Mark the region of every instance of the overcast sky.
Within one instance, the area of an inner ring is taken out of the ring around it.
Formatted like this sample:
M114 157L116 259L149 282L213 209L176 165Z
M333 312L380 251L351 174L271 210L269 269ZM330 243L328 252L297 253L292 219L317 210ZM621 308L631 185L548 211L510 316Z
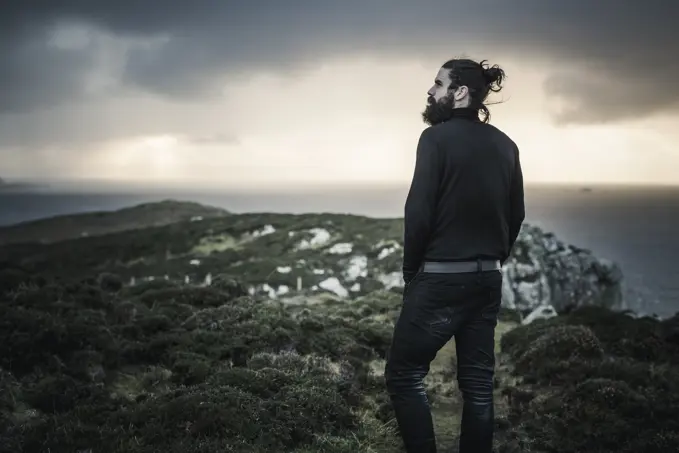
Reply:
M40 178L100 178L110 180L144 180L152 183L219 184L233 186L290 184L294 182L409 182L427 91L440 65L449 58L463 55L500 64L508 74L506 87L491 110L493 123L511 135L520 145L527 181L678 183L679 56L679 2L668 0L568 0L419 0L253 0L236 2L231 0L0 0L0 176Z

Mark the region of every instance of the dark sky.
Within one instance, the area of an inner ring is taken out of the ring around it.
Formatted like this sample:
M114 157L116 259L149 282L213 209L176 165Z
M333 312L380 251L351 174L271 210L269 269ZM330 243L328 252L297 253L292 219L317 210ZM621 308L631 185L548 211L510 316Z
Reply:
M260 71L292 74L327 58L358 54L386 56L395 60L418 58L440 60L479 47L526 62L522 69L530 74L532 61L540 61L550 69L547 83L534 89L565 100L569 108L553 119L562 123L588 123L611 122L675 111L679 106L679 0L582 0L560 1L534 0L285 0L143 0L3 0L0 9L0 133L0 146L39 145L41 135L47 140L67 140L60 132L65 109L92 105L134 93L151 95L152 102L210 102L228 78L243 78ZM112 133L125 134L127 126L108 125Z

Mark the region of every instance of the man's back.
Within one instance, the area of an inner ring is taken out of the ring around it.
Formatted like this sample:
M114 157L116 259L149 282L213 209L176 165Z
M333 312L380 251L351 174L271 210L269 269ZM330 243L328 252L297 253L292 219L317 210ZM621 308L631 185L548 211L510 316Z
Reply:
M428 128L423 132L418 146L416 170L405 207L405 241L404 272L413 274L424 261L464 261L482 259L506 260L525 216L523 190L523 178L517 146L508 136L495 127L478 121L478 112L471 109L456 109L455 116L448 121Z
M448 122L432 127L433 140L437 143L442 172L439 187L439 198L433 230L424 258L433 261L454 261L480 258L504 260L509 253L510 243L510 230L519 226L523 216L522 195L517 193L522 187L517 147L512 140L494 126L461 118L456 118ZM512 219L512 212L519 215Z

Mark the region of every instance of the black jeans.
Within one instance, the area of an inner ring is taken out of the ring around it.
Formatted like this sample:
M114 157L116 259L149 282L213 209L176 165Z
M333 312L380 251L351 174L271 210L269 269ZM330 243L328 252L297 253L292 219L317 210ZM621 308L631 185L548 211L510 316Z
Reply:
M399 429L408 453L436 453L435 435L430 410L423 382L438 351L454 336L456 344L458 386L463 396L463 404L459 453L491 453L494 433L493 379L495 366L494 335L501 301L502 275L500 271L448 274L419 273L406 288L403 306L395 328L385 370L386 385L395 411Z

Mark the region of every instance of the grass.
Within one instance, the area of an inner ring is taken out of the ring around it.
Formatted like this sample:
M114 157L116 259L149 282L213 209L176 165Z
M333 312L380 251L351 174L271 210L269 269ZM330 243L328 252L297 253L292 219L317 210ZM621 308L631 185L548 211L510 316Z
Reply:
M214 253L224 252L224 251L237 248L240 242L230 235L222 234L221 235L205 237L201 238L196 246L193 247L190 253L200 256L208 256Z
M297 305L248 297L239 282L220 278L210 288L159 281L128 288L118 284L113 274L94 279L42 281L34 276L17 283L0 298L0 450L68 452L91 449L104 453L143 453L155 451L310 452L400 452L401 448L381 374L401 296L398 292L381 290L350 301L333 298L315 299ZM584 308L555 319L518 327L504 315L497 329L498 355L496 408L499 426L496 439L499 451L583 453L676 451L679 446L679 369L674 361L679 353L679 317L665 321L633 318L601 308ZM456 444L461 406L455 383L455 350L453 341L438 353L426 382L441 448L452 448ZM577 435L564 437L566 428Z

